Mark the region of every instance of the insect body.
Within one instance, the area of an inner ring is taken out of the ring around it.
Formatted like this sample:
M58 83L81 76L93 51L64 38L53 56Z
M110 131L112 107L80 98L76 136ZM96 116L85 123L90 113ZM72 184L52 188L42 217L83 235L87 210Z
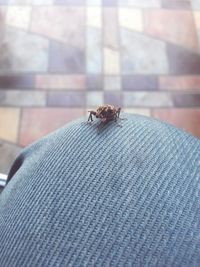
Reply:
M110 121L117 121L117 118L118 120L120 114L121 108L118 108L112 105L105 105L98 107L96 111L89 111L90 114L89 115L88 121L93 121L93 117L91 116L95 116L95 117L100 119L102 121L100 122L106 123Z

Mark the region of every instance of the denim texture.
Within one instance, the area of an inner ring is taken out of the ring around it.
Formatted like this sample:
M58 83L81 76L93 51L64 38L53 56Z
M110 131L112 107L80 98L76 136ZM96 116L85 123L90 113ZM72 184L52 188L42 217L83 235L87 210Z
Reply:
M0 267L23 267L34 266L38 267L73 266L163 266L200 266L200 141L191 135L168 124L149 118L137 115L123 114L128 119L121 122L122 127L118 127L115 122L111 122L97 134L97 121L90 125L83 122L88 118L81 118L52 133L24 149L11 168L8 184L0 196Z

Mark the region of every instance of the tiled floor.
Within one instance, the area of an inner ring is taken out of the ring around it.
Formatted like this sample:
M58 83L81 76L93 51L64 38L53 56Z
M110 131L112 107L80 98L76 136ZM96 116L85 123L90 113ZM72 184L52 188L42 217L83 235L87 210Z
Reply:
M31 0L0 0L0 150L0 172L7 173L11 163L22 147L26 146L46 134L73 119L87 114L87 109L96 107L104 103L119 105L127 112L137 113L167 121L190 132L200 138L200 0Z

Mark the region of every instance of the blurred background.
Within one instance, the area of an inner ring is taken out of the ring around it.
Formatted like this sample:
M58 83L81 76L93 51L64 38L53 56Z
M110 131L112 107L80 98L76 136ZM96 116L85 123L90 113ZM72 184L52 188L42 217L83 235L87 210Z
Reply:
M112 104L122 107L123 111L157 118L168 122L186 130L199 138L200 134L200 0L0 0L0 172L7 173L13 161L21 149L70 121L84 115L88 115L87 111L105 103Z

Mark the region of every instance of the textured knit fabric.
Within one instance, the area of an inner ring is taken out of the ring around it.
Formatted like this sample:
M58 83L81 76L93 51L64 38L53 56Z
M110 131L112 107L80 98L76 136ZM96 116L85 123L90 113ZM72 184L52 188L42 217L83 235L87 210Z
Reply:
M23 150L10 171L8 184L0 196L0 267L23 267L34 266L38 267L73 266L171 266L200 266L200 141L189 134L170 125L142 116L123 114L127 119L120 122L122 127L112 122L97 132L97 122L91 125L86 124L84 118L74 121Z

